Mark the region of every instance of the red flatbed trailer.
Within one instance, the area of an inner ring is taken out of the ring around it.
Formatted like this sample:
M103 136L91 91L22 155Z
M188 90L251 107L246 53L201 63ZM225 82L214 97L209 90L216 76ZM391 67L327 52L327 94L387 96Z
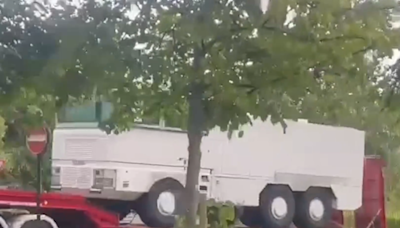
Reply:
M59 228L119 228L119 220L118 216L89 204L86 198L80 196L56 193L43 193L41 196L41 204L40 213L45 214L55 220ZM0 190L0 208L16 208L25 209L36 213L36 193L32 192L15 190Z
M26 210L32 213L38 213L43 214L55 222L56 227L47 227L50 228L123 228L144 228L143 225L120 226L118 215L109 212L90 204L87 199L81 196L56 193L43 193L40 200L41 204L40 212L36 212L36 193L34 192L15 190L0 190L0 213L7 209L17 209ZM356 228L364 228L368 227L381 228L387 228L386 223L384 197L384 179L382 170L383 164L382 159L372 158L365 158L364 177L363 206L355 212ZM336 228L343 227L343 212L337 211L334 215L332 222L327 228ZM3 227L0 220L0 228L25 228L25 226L14 225ZM38 227L34 226L26 226L30 228L42 228L42 226ZM30 220L34 219L34 216L30 216ZM21 219L28 219L26 217Z

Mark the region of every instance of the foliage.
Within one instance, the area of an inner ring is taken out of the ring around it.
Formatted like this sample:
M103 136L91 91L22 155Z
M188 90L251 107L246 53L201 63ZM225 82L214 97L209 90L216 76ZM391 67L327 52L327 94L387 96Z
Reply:
M371 86L370 82L363 84L353 85L348 82L348 86L356 88L350 95L342 91L348 89L342 87L337 90L329 90L325 91L324 95L319 97L309 97L301 108L303 117L307 118L317 123L323 124L345 126L366 130L366 154L377 154L388 159L389 152L397 150L400 145L398 140L399 134L399 117L398 113L393 112L383 109L382 95L379 94L377 86ZM329 99L332 101L327 104L325 98ZM320 113L324 113L322 116Z
M31 190L36 189L37 183L37 166L36 157L31 154L25 147L14 147L6 149L3 155L6 159L7 163L4 179L1 180L2 184L6 184L14 188ZM42 168L42 189L48 192L50 188L51 174L51 169L50 165L49 154L47 154L43 157Z
M6 164L2 173L1 183L2 185L6 184L12 186L19 186L19 188L28 189L33 189L36 184L37 177L36 173L36 161L35 157L28 152L25 146L20 147L10 146L11 145L4 146L3 140L0 140L0 159L5 160ZM44 157L43 174L43 186L45 190L48 190L50 185L49 164L48 154ZM5 135L7 127L4 119L0 115L0 138L3 138Z
M392 43L390 38L395 35L388 27L385 11L374 10L377 6L360 5L353 9L346 8L345 3L319 3L307 17L296 17L292 19L292 24L279 21L275 14L261 15L258 8L253 2L239 3L234 1L226 2L221 1L203 5L199 2L188 5L180 5L173 1L143 4L137 1L140 11L137 24L144 24L149 21L154 22L143 28L147 33L141 32L135 36L136 41L147 40L146 46L154 48L150 54L142 54L142 59L148 60L133 74L152 81L147 87L152 95L148 103L168 110L180 109L185 99L192 76L191 63L184 58L194 58L193 48L200 45L206 54L202 67L205 73L198 77L207 85L204 104L208 113L207 120L209 127L218 125L225 129L235 129L238 125L249 121L248 113L265 118L271 114L274 122L281 120L284 115L293 116L284 109L291 103L297 102L309 93L319 96L320 87L313 77L317 70L326 74L324 78L335 81L344 77L343 83L359 77L356 68L364 69L365 62L362 54L367 50L377 50L375 57L390 54ZM271 12L277 12L283 8L291 7L298 14L310 7L294 1L281 1L272 5ZM130 91L129 96L116 96L122 103L136 108L130 96L135 96L137 91ZM374 32L376 26L382 27L386 31L382 33ZM201 7L211 7L203 16ZM157 15L149 12L151 6L157 10ZM368 20L360 13L371 13ZM344 74L353 70L351 77ZM188 12L192 8L194 16ZM213 20L220 20L216 25ZM250 17L243 16L246 12ZM157 18L160 22L156 25Z
M209 200L208 202L207 200L207 218L208 226L206 227L215 228L229 228L234 227L234 226L237 221L235 208L233 204L229 203L218 203L213 200ZM185 218L183 217L178 217L175 226L176 228L185 227Z
M40 125L44 121L51 125L54 118L54 113L64 104L70 101L74 102L91 97L95 87L113 86L114 82L119 82L117 75L122 78L126 72L125 62L134 63L130 59L131 53L128 48L114 39L121 37L123 31L116 33L116 24L125 25L127 18L123 16L127 8L118 5L113 7L110 1L103 4L89 1L80 7L70 5L61 1L59 7L40 6L43 15L38 15L38 11L30 4L20 1L2 0L1 11L7 11L0 23L0 44L7 48L0 54L1 78L0 89L3 93L0 99L0 108L8 115L3 115L8 122L14 122L15 116L18 118L23 117ZM37 115L42 118L25 117L30 113ZM114 80L110 80L112 76Z
M398 212L397 213L395 212L391 212L393 213L388 213L387 216L387 224L388 228L396 228L400 226L400 216Z
M236 222L236 215L234 205L227 203L217 203L211 200L208 203L207 214L209 227L212 228L227 228L234 227L234 226Z

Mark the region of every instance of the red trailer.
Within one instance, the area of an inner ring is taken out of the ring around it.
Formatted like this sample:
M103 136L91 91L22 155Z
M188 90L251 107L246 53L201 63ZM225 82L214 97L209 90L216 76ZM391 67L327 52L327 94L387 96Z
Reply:
M383 160L375 156L367 156L364 162L363 194L363 206L354 212L355 228L387 228L385 208L385 183L384 179L383 168L385 165ZM344 223L343 212L337 211L333 217L332 222L328 228L342 228Z
M364 168L363 191L363 206L356 211L355 212L355 216L356 228L387 228L386 218L385 203L385 184L383 170L384 164L383 160L373 157L365 159Z
M116 228L127 227L125 228L144 227L140 225L124 226L120 226L118 216L92 205L83 197L79 196L54 193L44 193L41 197L41 207L39 213L36 209L36 194L33 192L10 190L0 190L0 228ZM384 202L384 179L382 170L383 164L381 159L373 157L369 157L365 158L364 177L363 206L355 212L356 228L386 228L386 222ZM329 228L336 228L343 227L343 213L337 211L334 216ZM37 214L41 214L41 219L46 222L37 225L36 220Z

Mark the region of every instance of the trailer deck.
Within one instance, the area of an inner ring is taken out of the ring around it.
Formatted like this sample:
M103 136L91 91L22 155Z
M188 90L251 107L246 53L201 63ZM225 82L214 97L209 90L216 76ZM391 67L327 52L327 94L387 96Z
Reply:
M41 196L41 204L40 213L46 214L53 218L61 228L63 223L67 222L68 227L72 228L83 223L85 224L85 228L115 228L119 227L119 220L118 216L88 203L86 199L80 196L56 193L43 193ZM30 210L36 212L36 192L31 192L15 190L0 190L0 208L18 208ZM73 224L73 221L69 221L72 217L74 221L79 218L79 224Z

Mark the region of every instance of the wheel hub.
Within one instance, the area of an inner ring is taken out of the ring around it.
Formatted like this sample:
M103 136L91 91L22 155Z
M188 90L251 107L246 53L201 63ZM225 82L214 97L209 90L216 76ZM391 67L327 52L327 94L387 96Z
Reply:
M281 219L285 217L287 215L288 211L288 207L286 202L282 197L278 197L274 199L273 200L271 204L271 211L273 216L277 219Z
M170 216L173 215L173 214L175 210L175 198L174 194L168 191L164 192L162 192L159 196L157 200L157 207L159 211L161 214Z
M324 206L321 200L319 199L313 199L310 203L309 208L309 212L310 216L313 220L318 221L322 219L324 214L324 210L325 210Z

